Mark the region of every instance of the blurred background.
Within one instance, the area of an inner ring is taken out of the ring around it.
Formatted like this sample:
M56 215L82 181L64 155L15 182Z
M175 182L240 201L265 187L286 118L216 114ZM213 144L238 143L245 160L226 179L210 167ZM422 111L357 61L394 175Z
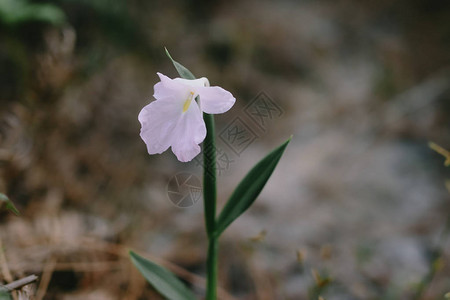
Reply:
M450 149L450 1L438 0L357 1L353 0L256 1L104 0L0 0L0 191L8 195L21 212L20 218L4 212L0 216L0 280L6 282L34 273L41 277L33 293L36 299L160 299L129 262L127 250L131 249L170 268L202 298L204 291L206 244L201 200L186 208L176 207L168 197L169 180L181 172L201 178L201 157L189 163L179 163L171 151L150 157L139 135L137 116L141 108L152 101L153 86L158 80L157 71L174 78L178 75L163 51L167 46L173 57L197 75L232 92L238 101L229 113L216 116L219 160L219 208L246 172L271 149L293 135L292 141L275 172L252 208L228 229L220 241L220 299L317 299L320 294L326 299L442 299L450 289L450 246L446 224L450 209L449 195L444 183L450 172L443 166L444 158L427 147L430 140ZM237 145L229 133L237 128L245 135Z

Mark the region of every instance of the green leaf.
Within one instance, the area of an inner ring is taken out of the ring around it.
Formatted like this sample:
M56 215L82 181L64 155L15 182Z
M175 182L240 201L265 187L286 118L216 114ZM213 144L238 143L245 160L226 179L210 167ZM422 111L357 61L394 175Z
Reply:
M168 48L165 48L166 54L172 62L177 71L182 78L187 79L192 79L190 80L196 79L194 75L185 67L173 59L167 49Z
M170 300L192 300L196 299L190 290L178 279L168 270L154 263L149 261L130 250L129 254L133 263L138 269L141 273L146 279L161 295Z
M214 235L217 237L237 218L251 206L258 196L273 172L281 157L291 138L288 139L288 140L278 147L271 151L268 155L255 165L239 184L224 207L218 219Z
M16 215L20 215L19 211L17 209L7 196L4 194L0 193L0 208L2 208L4 204L5 206L5 208L10 211L14 213Z

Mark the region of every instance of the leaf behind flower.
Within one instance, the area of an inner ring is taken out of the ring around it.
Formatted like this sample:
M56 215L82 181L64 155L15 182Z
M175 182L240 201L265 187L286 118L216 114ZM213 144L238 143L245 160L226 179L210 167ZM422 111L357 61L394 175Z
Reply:
M166 54L172 62L177 71L182 78L191 80L196 79L192 72L190 71L185 67L173 59L170 54L166 47L165 49L166 53Z

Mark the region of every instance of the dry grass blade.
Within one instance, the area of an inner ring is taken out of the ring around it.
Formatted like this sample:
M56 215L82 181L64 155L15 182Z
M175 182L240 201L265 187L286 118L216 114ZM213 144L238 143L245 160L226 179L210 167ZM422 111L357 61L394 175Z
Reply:
M46 264L43 271L42 278L36 296L36 300L40 300L43 299L46 293L48 287L51 280L52 275L54 271L56 263L56 259L52 257Z
M14 290L19 289L27 285L36 281L37 281L38 277L35 275L32 275L28 276L12 282L4 286L3 287L9 291L13 291Z
M445 157L445 160L444 165L446 166L450 166L450 152L438 145L432 142L429 142L429 147L433 150Z

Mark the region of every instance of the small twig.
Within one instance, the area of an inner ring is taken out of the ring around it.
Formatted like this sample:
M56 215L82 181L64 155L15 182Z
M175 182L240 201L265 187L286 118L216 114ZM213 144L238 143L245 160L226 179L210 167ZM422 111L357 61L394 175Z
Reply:
M28 276L18 280L12 282L8 284L3 286L3 288L8 289L6 290L11 291L19 289L22 287L34 282L37 281L38 278L35 274Z
M47 291L57 260L53 257L52 256L46 264L44 268L41 280L38 290L36 294L36 300L42 300L44 297Z
M140 274L138 270L132 264L128 264L129 274L129 281L128 290L126 294L126 300L135 300L139 299L140 295L142 294L145 287L145 280Z
M0 267L3 278L4 276L5 281L10 283L11 282L13 281L13 278L8 265L6 257L5 250L3 246L2 240L0 237ZM17 300L18 298L16 293L12 293L11 295L13 299L13 300Z
M7 282L12 282L13 280L13 278L8 266L6 256L4 252L6 250L4 250L1 238L0 239L0 266L2 274L4 278Z

